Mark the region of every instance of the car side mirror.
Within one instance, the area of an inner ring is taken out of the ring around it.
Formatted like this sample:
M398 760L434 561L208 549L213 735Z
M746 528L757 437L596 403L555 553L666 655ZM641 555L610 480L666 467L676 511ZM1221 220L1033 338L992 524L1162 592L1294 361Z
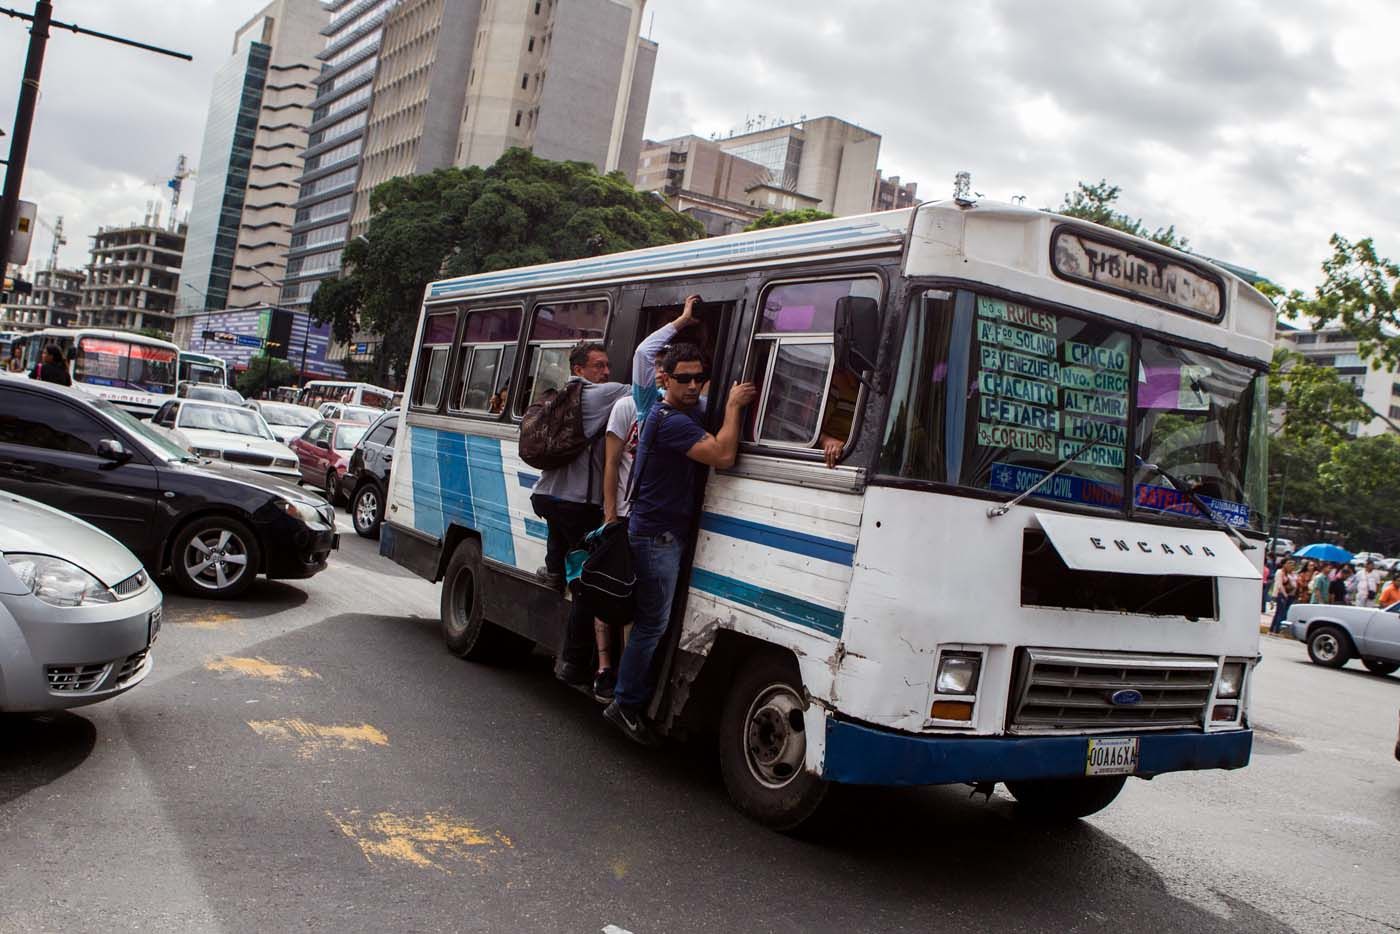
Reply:
M836 300L833 328L834 336L834 350L837 363L856 373L861 382L873 390L879 390L877 373L874 381L866 374L874 372L878 351L880 324L878 302L870 297L844 296Z
M103 469L110 469L129 462L133 456L119 440L107 438L98 441L96 453L98 457L109 463L103 465Z

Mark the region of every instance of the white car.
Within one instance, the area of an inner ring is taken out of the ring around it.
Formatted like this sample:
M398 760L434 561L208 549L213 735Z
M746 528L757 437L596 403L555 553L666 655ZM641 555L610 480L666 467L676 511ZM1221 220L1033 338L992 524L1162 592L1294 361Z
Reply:
M0 712L68 709L108 699L134 687L148 675L152 666L150 649L160 628L163 595L135 556L118 541L96 527L59 510L27 498L0 492Z
M315 408L286 403L263 401L250 401L245 403L245 407L259 413L278 440L286 444L302 435L306 429L321 419L321 415Z
M261 415L242 406L185 399L167 401L152 418L152 423L172 433L177 443L199 456L217 459L263 473L295 480L300 477L297 456L287 445L279 441Z

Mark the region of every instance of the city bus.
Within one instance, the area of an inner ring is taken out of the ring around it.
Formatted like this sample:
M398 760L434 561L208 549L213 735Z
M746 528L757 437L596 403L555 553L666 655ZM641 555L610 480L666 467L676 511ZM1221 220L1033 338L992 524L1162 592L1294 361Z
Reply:
M227 363L221 358L211 355L181 350L178 356L178 364L177 383L186 381L205 384L213 384L225 388L229 387Z
M131 332L92 328L50 328L30 334L27 352L27 365L30 370L39 363L44 347L58 345L69 365L73 382L142 418L149 418L166 401L174 396L179 348L171 342Z
M450 651L488 663L561 646L568 600L544 584L545 528L528 501L539 474L517 456L520 417L529 403L566 378L568 347L581 338L605 343L616 378L627 380L634 347L694 293L701 296L699 340L709 357L708 428L715 430L733 381L753 380L758 390L733 468L708 470L648 713L657 734L718 737L719 768L732 801L763 824L789 831L813 817L833 783L897 785L968 784L989 793L1002 782L1022 813L1074 819L1108 806L1130 777L1246 766L1253 742L1248 708L1256 669L1273 305L1239 278L1196 257L1076 219L1012 205L955 201L434 282L425 288L379 551L430 581L441 581L441 628ZM835 430L843 448L830 468L817 442ZM852 413L835 429L827 414L844 405Z
M314 408L323 403L332 401L347 404L387 410L396 393L392 390L362 382L326 380L313 380L307 382L298 395L297 404Z

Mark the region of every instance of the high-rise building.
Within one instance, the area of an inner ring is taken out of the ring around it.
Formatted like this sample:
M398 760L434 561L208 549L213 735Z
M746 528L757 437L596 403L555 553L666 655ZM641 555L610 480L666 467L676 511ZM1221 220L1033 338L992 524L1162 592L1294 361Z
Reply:
M898 175L886 177L877 169L876 176L876 183L872 210L877 211L894 210L912 206L917 203L917 183L913 182L902 183Z
M327 15L318 0L274 0L234 33L232 56L215 75L201 153L180 297L176 340L187 347L196 317L227 308L266 306L277 299L277 288L268 282L280 280L287 247L313 89L311 82L318 70L313 63Z
M818 199L816 208L840 216L867 213L874 202L880 135L840 119L828 117L806 118L796 123L756 130L716 140L722 150L768 168L774 186Z
M0 330L30 331L48 327L69 327L77 321L77 310L80 300L85 274L82 270L52 268L34 272L31 293L17 297L0 307Z
M79 325L132 330L151 328L171 332L175 322L175 307L187 230L184 224L163 226L158 215L149 215L140 223L117 227L100 228L92 238L90 258L78 308Z

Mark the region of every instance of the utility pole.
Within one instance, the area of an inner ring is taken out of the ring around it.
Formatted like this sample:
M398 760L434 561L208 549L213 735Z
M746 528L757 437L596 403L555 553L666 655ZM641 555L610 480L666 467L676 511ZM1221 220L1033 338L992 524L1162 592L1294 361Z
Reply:
M10 146L3 192L0 196L0 272L7 261L12 229L15 225L21 188L35 109L38 98L44 55L51 26L185 60L193 61L190 55L66 23L52 20L52 0L36 0L33 15L0 6L0 14L31 22L30 38Z

